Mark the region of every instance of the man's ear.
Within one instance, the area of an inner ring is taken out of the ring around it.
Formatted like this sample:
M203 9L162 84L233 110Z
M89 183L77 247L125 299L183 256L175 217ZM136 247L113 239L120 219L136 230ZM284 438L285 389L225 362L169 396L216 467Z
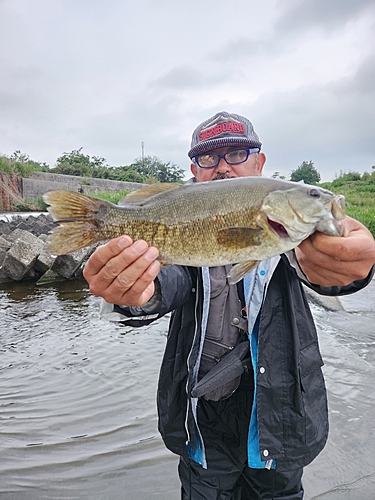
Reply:
M191 173L192 173L194 177L196 177L197 171L197 167L195 163L191 163L190 167Z
M266 155L262 152L258 154L258 170L261 175L263 168L266 161Z

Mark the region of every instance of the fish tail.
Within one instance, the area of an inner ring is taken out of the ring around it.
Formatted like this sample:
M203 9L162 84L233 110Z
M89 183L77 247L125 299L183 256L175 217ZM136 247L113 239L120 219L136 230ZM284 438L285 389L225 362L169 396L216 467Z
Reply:
M48 210L54 221L60 225L53 229L49 235L47 240L49 253L56 255L64 255L88 246L107 238L101 233L99 225L101 218L109 208L111 204L105 201L97 199L71 191L50 191L43 195L44 201L49 205Z

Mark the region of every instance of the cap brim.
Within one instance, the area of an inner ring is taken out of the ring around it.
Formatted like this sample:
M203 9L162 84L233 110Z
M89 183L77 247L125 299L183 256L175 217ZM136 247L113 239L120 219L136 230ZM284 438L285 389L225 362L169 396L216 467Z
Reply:
M246 138L240 137L231 137L223 137L215 139L204 141L198 144L189 150L188 155L191 159L198 155L206 153L215 149L226 147L235 146L250 148L257 148L261 149L262 142L254 140L250 140Z

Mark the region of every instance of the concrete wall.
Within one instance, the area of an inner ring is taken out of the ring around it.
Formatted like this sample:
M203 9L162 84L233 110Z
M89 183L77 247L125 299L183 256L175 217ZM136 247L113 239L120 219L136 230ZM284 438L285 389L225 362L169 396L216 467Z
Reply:
M52 190L60 190L58 189L77 191L85 193L105 191L112 191L116 192L124 190L133 191L142 188L144 184L129 182L116 181L104 179L91 178L41 172L34 172L31 178L26 178L22 179L23 187L23 198L30 200L34 200L46 192Z
M74 191L78 192L80 187L79 183L73 183L43 180L27 178L22 178L22 188L23 198L27 200L33 201L48 191L55 190L67 190Z

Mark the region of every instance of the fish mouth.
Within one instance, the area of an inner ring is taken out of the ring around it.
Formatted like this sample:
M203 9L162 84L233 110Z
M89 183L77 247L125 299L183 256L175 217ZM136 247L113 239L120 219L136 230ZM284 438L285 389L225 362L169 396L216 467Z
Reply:
M334 218L333 221L333 223L336 229L339 236L343 236L344 235L345 227L345 221L343 220L338 220Z
M288 238L289 236L285 228L282 224L279 223L274 221L267 217L267 222L270 228L281 238Z

